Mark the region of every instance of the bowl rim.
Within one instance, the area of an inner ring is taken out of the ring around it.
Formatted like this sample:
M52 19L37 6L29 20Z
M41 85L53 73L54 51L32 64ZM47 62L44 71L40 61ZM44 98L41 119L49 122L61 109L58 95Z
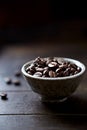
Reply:
M64 60L67 61L68 61L75 64L79 67L81 67L81 71L78 73L74 75L62 77L58 77L54 78L53 76L53 78L45 77L35 77L29 74L25 71L25 67L32 63L34 60L31 60L27 62L22 66L21 71L24 76L35 79L48 80L54 80L52 81L57 80L63 80L75 78L82 75L82 73L83 75L86 70L86 67L83 63L78 60L72 59L73 58L59 57L53 57L58 59L59 59L59 58ZM50 58L48 57L42 57L45 58Z

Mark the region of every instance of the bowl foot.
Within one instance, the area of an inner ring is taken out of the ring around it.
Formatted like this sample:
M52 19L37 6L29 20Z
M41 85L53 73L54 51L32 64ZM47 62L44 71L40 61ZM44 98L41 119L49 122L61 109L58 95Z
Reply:
M67 100L68 97L66 97L59 99L60 98L56 99L51 98L53 99L51 99L47 97L41 97L41 101L45 103L56 103L65 102L63 101Z

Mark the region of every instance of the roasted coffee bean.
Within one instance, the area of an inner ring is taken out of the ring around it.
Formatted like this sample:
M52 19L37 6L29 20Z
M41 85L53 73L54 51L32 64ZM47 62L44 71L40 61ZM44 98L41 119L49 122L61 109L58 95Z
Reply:
M34 70L35 68L34 64L29 65L26 69L26 73L27 72L31 70Z
M62 69L61 70L65 71L67 68L67 64L58 65L60 66L58 67Z
M77 67L77 72L80 72L81 70L81 68L79 67Z
M43 75L48 76L49 71L48 70L44 70L43 73Z
M77 74L78 73L81 71L81 68L77 66L77 65L64 60L62 58L58 58L60 59L53 57L55 58L51 57L47 58L43 58L37 57L33 62L33 63L26 68L26 72L31 75L33 76L42 77L63 77Z
M72 68L77 69L77 66L75 64L71 64L71 66Z
M36 67L35 69L37 70L35 71L42 72L44 71L44 68L42 68Z
M38 77L42 77L42 73L41 72L37 72L32 76Z
M26 72L28 72L30 70L30 66L29 66L26 68Z
M16 75L17 77L21 76L21 72L20 71L16 71L15 73L15 77Z
M17 79L13 79L13 81L12 81L14 85L20 85L20 81Z
M40 59L42 58L38 57L34 60L34 63L40 63L38 62L42 60Z
M49 77L56 77L56 73L55 72L51 70L50 72L49 70Z
M31 74L34 74L36 72L35 67L34 69L30 69Z
M57 72L57 77L64 77L64 72L62 71L58 73Z
M56 73L58 73L62 71L62 68L57 68L56 71Z
M47 67L44 67L44 70L49 70L49 69L48 65Z
M70 74L71 68L66 68L66 72L67 70Z
M79 71L75 71L74 74L77 74L78 72Z
M33 72L32 74L29 70L27 73L31 75L33 75Z
M43 78L47 77L45 76L47 75L42 75Z
M57 67L58 64L55 62L50 62L48 65L48 67L52 68Z
M33 65L32 63L29 68L30 69L34 69L35 67L34 63Z
M58 63L57 59L53 58L53 62L56 62L58 65Z
M29 70L31 74L34 74L36 70L35 71L35 67L31 65L32 66L29 66L26 70L27 73L29 73Z
M45 62L45 60L39 57L37 58L36 58L34 62L36 65L40 67L40 66L44 66Z
M53 59L48 59L46 62L47 67L48 65L49 64L54 61L53 60Z
M64 63L64 60L60 58L57 59L58 64L60 64L60 65Z
M69 71L67 70L66 69L63 73L64 76L69 76Z
M73 74L76 70L75 68L70 68L70 70Z
M5 93L0 93L1 99L3 100L7 100L7 94Z
M11 78L7 77L5 77L4 80L7 84L11 84L12 82Z

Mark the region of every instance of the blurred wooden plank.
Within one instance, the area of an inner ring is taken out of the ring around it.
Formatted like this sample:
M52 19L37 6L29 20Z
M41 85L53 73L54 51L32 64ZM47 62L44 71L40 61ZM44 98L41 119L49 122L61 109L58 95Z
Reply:
M41 102L40 96L35 93L31 91L30 92L24 91L25 92L21 91L16 92L18 91L14 92L16 91L11 92L7 91L8 96L8 100L1 100L0 98L0 114L32 114L30 115L39 114L50 114L67 115L78 115L80 114L87 115L87 88L84 86L80 86L76 92L69 98L64 102L62 102L55 104L46 104Z
M57 116L53 115L38 115L40 116L36 115L37 116L31 115L6 115L2 116L1 114L0 119L0 129L3 130L16 130L14 129L19 130L27 130L32 129L32 130L36 129L41 130L86 130L87 128L87 117L83 116L61 116L55 115Z
M38 56L49 56L53 55L58 56L62 56L67 57L65 56L71 57L78 56L79 58L79 54L82 58L82 56L86 56L87 46L87 45L83 43L84 44L80 43L79 44L77 43L69 43L53 42L37 42L39 43L34 43L24 44L26 45L22 44L18 45L19 46L15 45L11 46L7 46L3 49L2 58L13 59L11 58L18 59L22 59L27 58L31 59Z
M0 91L31 91L31 89L29 85L27 83L23 76L17 77L13 74L7 73L3 74L1 74L0 77ZM7 84L5 81L5 77L6 79L7 77L11 78L12 83L11 84ZM20 83L20 85L16 85L12 82L15 80L18 80Z
M1 67L0 71L0 75L5 74L7 74L9 76L10 75L14 75L15 71L20 71L21 73L21 69L24 63L25 63L29 60L27 59L21 59L23 60L19 59L15 58L17 57L9 59L9 55L8 58L4 58L2 59L1 57L0 64L0 69Z

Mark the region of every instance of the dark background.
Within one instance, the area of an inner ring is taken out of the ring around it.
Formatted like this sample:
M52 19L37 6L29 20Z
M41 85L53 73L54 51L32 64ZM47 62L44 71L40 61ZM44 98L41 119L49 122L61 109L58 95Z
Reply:
M34 1L36 0L22 1L18 0L18 1L7 1L0 2L0 44L11 43L11 44L16 43L26 43L40 41L52 41L73 42L86 42L87 38L87 9L86 2L84 1L77 1L73 0L69 1L60 0L56 1L50 0L40 0Z

